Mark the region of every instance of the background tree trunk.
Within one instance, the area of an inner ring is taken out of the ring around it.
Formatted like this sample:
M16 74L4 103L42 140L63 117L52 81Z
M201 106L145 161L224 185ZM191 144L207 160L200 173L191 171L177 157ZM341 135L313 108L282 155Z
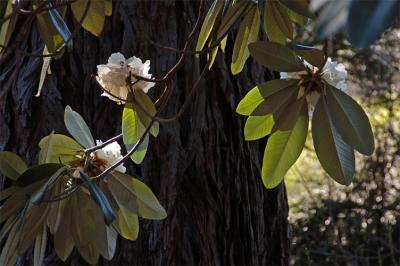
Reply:
M151 139L148 154L141 166L135 166L130 162L128 169L150 186L168 212L168 219L161 221L141 220L139 238L134 242L119 240L115 257L111 262L101 263L118 265L135 264L202 264L206 265L223 264L288 264L288 230L287 217L288 209L284 185L280 185L277 189L267 190L263 187L260 176L263 146L256 142L245 142L243 136L244 118L235 113L236 104L254 84L270 77L272 73L266 72L255 64L250 64L237 76L232 76L229 71L232 46L232 40L228 40L227 54L219 54L215 64L204 80L201 87L184 116L178 121L161 125L159 138ZM197 15L198 2L178 1L114 1L112 17L107 18L103 34L99 39L80 28L75 36L73 50L65 53L61 60L53 61L51 67L52 75L48 76L40 98L33 97L37 89L42 59L8 53L0 58L0 150L13 150L33 164L37 159L39 140L50 132L67 133L63 123L63 107L68 104L83 116L91 128L95 138L104 140L120 132L122 108L104 97L100 97L101 91L90 76L96 73L96 65L105 63L111 53L120 51L127 57L134 55L151 61L151 73L160 78L177 60L178 54L152 46L150 39L167 46L181 48L193 26ZM162 115L169 117L176 113L185 99L205 62L190 57L174 79L174 91L168 106ZM34 24L26 25L26 18L20 18L13 40L25 51L41 51L42 45ZM79 25L67 11L67 23L71 30ZM50 249L47 263L60 263ZM69 264L83 263L75 253ZM156 87L151 90L150 96L158 95L162 88ZM28 38L23 38L23 28L29 31Z

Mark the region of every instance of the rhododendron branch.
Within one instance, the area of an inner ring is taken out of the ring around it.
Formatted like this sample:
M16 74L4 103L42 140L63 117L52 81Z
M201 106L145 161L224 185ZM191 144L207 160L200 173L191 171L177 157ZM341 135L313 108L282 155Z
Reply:
M92 152L102 148L106 146L114 141L118 140L118 139L122 138L122 133L120 134L115 136L109 139L108 140L97 145L86 149L84 151L85 154L90 154Z

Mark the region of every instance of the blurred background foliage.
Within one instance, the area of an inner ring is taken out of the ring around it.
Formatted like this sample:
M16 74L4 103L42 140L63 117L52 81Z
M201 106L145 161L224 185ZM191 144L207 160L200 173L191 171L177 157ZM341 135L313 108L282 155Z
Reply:
M373 127L376 149L372 157L357 156L357 174L352 184L348 187L337 184L327 176L319 164L313 149L311 136L307 138L306 148L299 159L286 178L290 208L292 265L400 265L400 113L400 28L398 24L386 32L380 39L367 49L359 50L353 48L343 35L338 35L330 40L330 54L333 59L346 65L348 72L348 93L361 103L367 112ZM307 42L308 34L306 29L297 39Z

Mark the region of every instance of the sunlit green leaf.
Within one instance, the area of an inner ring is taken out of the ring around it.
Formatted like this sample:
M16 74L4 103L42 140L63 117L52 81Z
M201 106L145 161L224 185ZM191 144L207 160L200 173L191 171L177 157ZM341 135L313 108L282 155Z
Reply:
M303 105L296 117L295 123L291 129L282 131L278 130L272 133L269 138L264 152L262 172L262 179L266 188L273 188L280 184L289 169L296 161L300 155L303 149L307 135L308 127L308 113L306 105Z
M244 131L244 136L246 140L256 140L266 136L271 133L272 128L274 124L274 122L273 115L267 115L265 116L249 116L246 121Z
M275 71L294 72L305 70L304 66L296 54L290 49L278 43L271 42L265 41L259 41L249 45L250 54L251 54L253 58L261 64Z
M236 36L236 39L234 45L232 59L231 70L234 75L242 71L244 65L250 54L248 48L248 44L253 42L257 40L259 32L260 26L260 15L257 7L255 5L246 15L242 23Z
M327 106L324 97L321 97L314 110L312 122L312 133L315 150L318 158L322 166L329 175L340 184L347 185L351 184L355 169L355 163L354 152L351 146L344 142L343 138L338 132L335 127L332 120L331 114L328 113Z
M139 223L138 216L124 207L120 207L122 208L118 211L117 218L117 219L114 223L120 235L126 239L131 240L136 240L138 236L139 230Z
M224 5L224 1L222 0L215 0L211 6L205 18L201 28L198 40L196 46L196 51L201 51L206 43L212 31L217 17L220 13Z
M345 142L360 152L367 155L371 155L374 150L374 139L370 123L367 116L361 107L352 98L342 91L331 86L328 86L327 93L327 104L328 110L331 115L333 123Z
M248 92L244 98L240 101L237 107L236 112L243 115L251 115L256 108L264 101L264 99L275 93L279 92L279 91L289 87L294 87L300 80L295 80L275 79L277 80L272 80L258 85Z
M122 122L122 127L123 141L127 150L131 150L143 135L145 131L145 127L141 122L135 109L131 103L126 103L123 111ZM147 133L144 140L138 147L131 157L131 158L136 164L140 164L143 160L147 151L148 141L148 135Z
M141 90L134 90L133 94L136 100L150 115L155 116L157 112L156 108L150 97L145 93ZM151 118L141 110L141 108L137 106L138 105L134 103L135 109L136 110L140 120L142 124L146 127L150 124L151 120ZM156 138L159 132L159 123L155 121L152 126L150 130L150 133Z
M27 169L27 165L26 164L19 156L14 153L6 151L2 151L1 153L0 151L0 173L6 176L11 179L16 180L17 180L20 175Z
M64 118L64 122L67 129L70 134L82 145L86 148L92 147L95 146L94 140L91 133L89 128L83 118L69 106L67 105L65 109Z

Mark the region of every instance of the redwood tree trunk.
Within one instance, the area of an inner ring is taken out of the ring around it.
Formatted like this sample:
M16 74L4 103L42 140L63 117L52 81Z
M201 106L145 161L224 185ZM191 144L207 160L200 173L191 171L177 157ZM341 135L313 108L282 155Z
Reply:
M107 264L154 264L158 265L187 264L217 265L224 264L270 264L277 265L288 264L288 230L287 217L288 209L284 185L272 190L266 190L262 184L260 174L263 146L257 142L245 142L243 136L244 118L235 113L235 107L246 92L258 82L271 77L269 73L252 63L245 67L242 73L234 77L229 72L232 44L229 39L226 54L220 54L185 114L179 121L161 125L159 138L151 139L148 154L141 166L129 165L129 170L150 186L168 212L168 218L162 221L141 220L139 238L134 242L119 240L115 257L111 262L101 262ZM39 140L50 132L67 133L63 123L64 105L70 105L84 117L96 138L104 140L119 133L120 129L122 108L104 97L91 76L96 73L96 65L105 63L111 53L120 51L127 57L134 55L151 61L151 73L159 78L176 62L179 55L152 45L150 39L163 45L181 48L193 26L197 15L198 2L178 1L114 1L113 16L106 19L105 31L99 39L80 28L75 36L73 49L51 65L52 74L48 77L40 97L33 97L37 89L42 59L8 53L0 59L0 150L13 150L33 164L37 159ZM205 62L190 57L174 79L174 91L167 108L161 115L167 117L174 115L184 101ZM27 26L25 18L19 21L13 40L24 50L35 51L43 47L34 24ZM71 30L79 25L67 11L67 23ZM60 263L49 248L48 263ZM83 263L75 252L69 264ZM151 89L150 96L160 95L161 87ZM22 29L28 27L29 37L24 39Z

